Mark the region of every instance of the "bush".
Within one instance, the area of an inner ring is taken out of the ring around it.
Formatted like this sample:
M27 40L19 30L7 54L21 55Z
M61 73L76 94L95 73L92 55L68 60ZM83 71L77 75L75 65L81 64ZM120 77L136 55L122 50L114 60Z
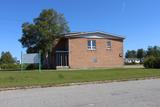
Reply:
M18 64L1 64L0 67L1 70L19 70L20 69L20 65Z
M144 63L144 67L147 68L160 68L160 57L155 57L152 56L145 58Z
M31 64L27 65L28 66L24 69L28 70L32 70L37 69L39 68L38 64Z

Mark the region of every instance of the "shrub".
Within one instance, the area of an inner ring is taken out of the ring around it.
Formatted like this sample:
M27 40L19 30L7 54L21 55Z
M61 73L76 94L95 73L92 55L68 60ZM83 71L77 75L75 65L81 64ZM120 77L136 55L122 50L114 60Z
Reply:
M31 70L38 69L38 64L31 64L27 65L28 66L24 69L28 70Z
M146 58L145 57L144 63L144 67L147 68L160 68L160 57L156 57L150 56Z
M16 70L20 69L20 65L18 64L1 64L0 67L1 70Z

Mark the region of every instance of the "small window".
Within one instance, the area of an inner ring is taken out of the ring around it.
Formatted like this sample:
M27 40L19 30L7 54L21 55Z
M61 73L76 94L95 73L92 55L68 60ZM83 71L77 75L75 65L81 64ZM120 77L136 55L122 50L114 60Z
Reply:
M111 49L112 45L111 41L107 41L107 49Z
M94 40L88 40L88 50L96 50L96 41Z

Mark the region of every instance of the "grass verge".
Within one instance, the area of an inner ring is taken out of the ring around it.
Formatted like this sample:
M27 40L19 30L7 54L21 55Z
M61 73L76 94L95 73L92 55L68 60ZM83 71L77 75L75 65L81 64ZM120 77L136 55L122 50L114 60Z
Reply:
M160 70L158 69L135 69L127 68L125 69L105 69L87 70L76 70L52 71L45 71L45 70L41 72L35 71L27 71L23 72L9 71L1 71L0 74L0 88L23 87L32 86L51 86L68 83L86 82L103 81L107 81L118 80L116 81L126 80L137 79L141 78L160 77Z

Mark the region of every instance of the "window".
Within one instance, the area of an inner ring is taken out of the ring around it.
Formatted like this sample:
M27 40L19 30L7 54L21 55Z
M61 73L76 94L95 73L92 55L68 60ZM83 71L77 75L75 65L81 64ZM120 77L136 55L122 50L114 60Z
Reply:
M96 41L94 40L88 40L88 50L96 50Z
M111 49L112 45L111 41L107 41L107 49Z

